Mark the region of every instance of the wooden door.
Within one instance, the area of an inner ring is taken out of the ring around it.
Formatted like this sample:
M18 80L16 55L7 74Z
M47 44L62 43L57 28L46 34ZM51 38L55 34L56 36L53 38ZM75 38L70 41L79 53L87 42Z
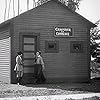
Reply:
M33 78L34 72L34 53L36 50L37 43L36 42L36 38L37 40L36 36L28 35L23 35L23 41L22 39L23 44L22 42L23 57L24 67L24 72L23 81L24 83L28 83L32 82L32 81L34 77Z

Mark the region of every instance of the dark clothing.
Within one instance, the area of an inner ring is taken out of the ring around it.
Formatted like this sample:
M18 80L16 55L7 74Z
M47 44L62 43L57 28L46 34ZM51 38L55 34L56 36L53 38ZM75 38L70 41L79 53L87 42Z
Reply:
M45 79L42 69L42 65L40 64L35 64L34 67L34 72L36 80L36 83L44 83L46 79Z

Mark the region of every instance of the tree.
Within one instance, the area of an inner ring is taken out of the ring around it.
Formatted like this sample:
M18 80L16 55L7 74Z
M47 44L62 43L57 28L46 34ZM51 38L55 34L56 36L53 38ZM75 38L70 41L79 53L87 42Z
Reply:
M91 28L90 33L90 41L91 53L92 57L96 57L97 53L97 49L98 49L100 43L97 43L97 40L100 40L100 27L99 29L98 25L99 27L100 21L99 19L95 24L97 25L97 27Z
M67 6L69 6L67 7L74 11L76 11L76 9L79 9L79 4L81 0L57 0L59 1ZM38 5L40 5L48 1L51 1L49 0L38 0Z
M68 7L74 11L76 11L76 9L79 9L79 4L81 0L67 0L68 3L67 4Z
M100 40L100 29L99 26L100 20L99 20L95 23L97 26L98 27L91 28L90 33L90 40L91 54L92 58L94 58L94 60L91 60L90 66L91 64L91 69L92 73L100 73L99 67L100 69L100 63L99 65L100 61L100 41L98 43L97 40Z

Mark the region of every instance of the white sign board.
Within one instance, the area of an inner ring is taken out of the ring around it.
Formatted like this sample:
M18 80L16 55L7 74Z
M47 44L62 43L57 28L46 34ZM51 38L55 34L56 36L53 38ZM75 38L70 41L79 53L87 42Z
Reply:
M65 37L72 36L72 28L68 27L55 27L55 31L54 35L57 37Z

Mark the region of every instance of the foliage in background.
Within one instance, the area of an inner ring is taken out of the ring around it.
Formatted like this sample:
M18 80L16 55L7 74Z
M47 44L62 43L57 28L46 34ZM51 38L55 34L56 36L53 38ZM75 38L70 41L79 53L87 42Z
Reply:
M96 42L99 40L100 40L100 27L99 29L100 20L99 20L95 23L97 26L98 27L91 28L90 33L90 41L91 53L92 57L96 57L96 53L98 49L99 50L98 48L100 47L100 42Z
M74 11L76 11L76 9L79 9L79 5L81 0L57 0L59 1L67 6L69 6L67 7ZM47 1L51 1L49 0L39 0L38 3L38 5L40 5L47 2Z
M67 6L74 11L76 11L76 9L79 9L79 4L81 0L65 0L66 3L67 1Z
M90 63L92 75L94 72L95 73L94 76L93 75L91 76L96 77L94 78L99 77L100 77L99 75L100 73L100 27L99 29L100 20L99 20L95 23L97 26L98 27L91 28L90 33L90 41L91 53L91 57L95 59L92 60L91 58L91 63ZM97 41L98 41L98 42L97 43Z

